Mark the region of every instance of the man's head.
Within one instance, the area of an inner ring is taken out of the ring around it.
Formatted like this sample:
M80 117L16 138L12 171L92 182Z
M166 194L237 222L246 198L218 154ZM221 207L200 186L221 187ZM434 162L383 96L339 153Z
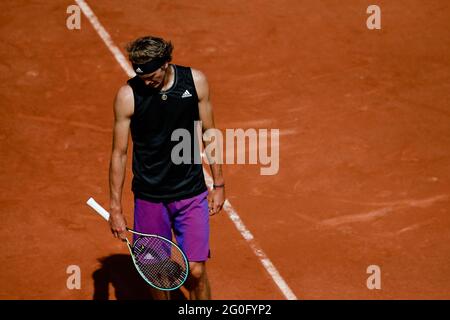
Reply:
M169 63L172 59L173 46L170 41L166 41L161 38L149 36L139 38L128 44L127 49L129 59L133 66L134 71L145 81L146 85L156 88L162 86L167 68Z

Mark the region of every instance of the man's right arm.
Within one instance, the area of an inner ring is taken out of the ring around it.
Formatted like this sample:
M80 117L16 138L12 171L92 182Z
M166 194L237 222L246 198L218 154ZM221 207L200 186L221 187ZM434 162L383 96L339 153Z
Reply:
M122 193L125 177L127 156L128 142L130 127L131 117L134 111L134 99L132 90L130 86L126 85L120 88L115 98L114 105L114 115L113 138L109 172L110 198L110 221L111 230L115 237L123 238L122 233L126 231L126 222L122 212Z

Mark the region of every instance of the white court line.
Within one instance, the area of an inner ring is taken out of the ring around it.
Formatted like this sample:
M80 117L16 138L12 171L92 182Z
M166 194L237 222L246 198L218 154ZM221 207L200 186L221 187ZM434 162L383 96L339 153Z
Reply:
M252 234L246 227L237 213L232 206L230 202L226 200L223 208L235 225L235 226L247 242L264 267L287 300L296 300L298 299L281 276L271 261L257 243ZM135 76L135 74L124 55L113 42L109 34L100 23L95 15L88 5L84 0L75 0L83 12L106 45L125 72L131 77ZM211 189L213 182L211 177L204 169L205 179L207 184Z
M91 9L88 5L84 0L74 0L78 4L82 11L89 20L92 25L106 45L113 55L119 64L129 77L133 77L136 75L134 71L129 64L127 60L118 47L114 43L111 38L109 34L105 29L100 23L95 15Z

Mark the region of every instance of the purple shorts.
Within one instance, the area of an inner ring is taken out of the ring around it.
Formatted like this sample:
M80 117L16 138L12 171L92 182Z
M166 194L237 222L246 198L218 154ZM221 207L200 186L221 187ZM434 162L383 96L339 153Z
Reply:
M188 260L195 262L205 261L210 257L209 238L209 214L207 197L208 191L204 192L191 198L167 202L155 202L139 199L135 199L134 214L134 230L144 233L158 235L172 240L172 229L174 234L176 241L186 255Z

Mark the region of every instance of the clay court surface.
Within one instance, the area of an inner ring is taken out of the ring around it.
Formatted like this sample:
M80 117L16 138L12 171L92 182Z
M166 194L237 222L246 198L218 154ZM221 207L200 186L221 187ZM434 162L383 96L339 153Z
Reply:
M382 9L382 30L368 31L366 9L373 1L292 0L268 1L143 1L86 1L122 52L127 42L148 33L171 39L175 45L174 62L203 70L209 79L218 128L280 128L280 170L276 176L260 176L260 165L225 165L227 198L297 298L302 299L450 299L450 28L450 3L446 1L375 1ZM68 1L13 1L0 3L0 96L0 190L1 234L0 299L112 299L149 298L128 257L126 246L111 237L108 226L84 204L90 195L106 207L109 201L108 174L112 126L112 102L117 89L129 78L84 15L81 19L81 30L66 29ZM212 217L211 258L208 268L214 299L286 299L225 212ZM128 220L132 222L131 166L129 157L123 207ZM372 264L381 267L381 290L368 290L366 268ZM68 265L79 265L82 277L81 290L67 290Z

